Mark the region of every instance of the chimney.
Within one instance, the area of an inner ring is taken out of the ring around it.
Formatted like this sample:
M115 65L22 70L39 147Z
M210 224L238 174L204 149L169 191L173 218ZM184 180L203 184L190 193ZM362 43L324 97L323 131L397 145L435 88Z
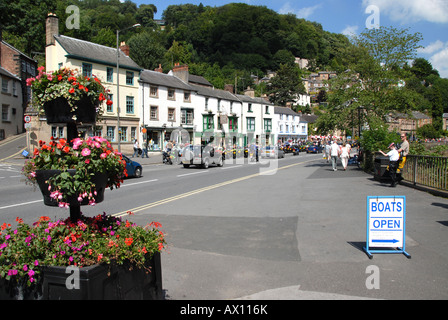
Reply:
M175 63L175 64L172 71L174 75L175 76L179 78L185 82L188 83L189 77L188 65L180 65L179 63Z
M128 46L125 42L121 42L120 46L120 50L127 56L129 56L130 50L129 44Z
M154 71L161 73L163 73L163 70L161 64L159 64L159 67L154 69Z
M231 84L225 84L224 90L229 92L233 94L234 92L234 86Z
M55 41L54 36L58 36L59 34L59 20L55 13L49 13L46 20L46 46L55 45Z

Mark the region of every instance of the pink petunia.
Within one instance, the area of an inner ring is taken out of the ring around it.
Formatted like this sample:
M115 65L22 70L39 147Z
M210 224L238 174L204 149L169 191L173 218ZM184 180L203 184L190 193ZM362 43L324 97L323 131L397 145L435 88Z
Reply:
M81 153L83 157L84 156L89 156L91 153L90 149L86 148L84 148Z

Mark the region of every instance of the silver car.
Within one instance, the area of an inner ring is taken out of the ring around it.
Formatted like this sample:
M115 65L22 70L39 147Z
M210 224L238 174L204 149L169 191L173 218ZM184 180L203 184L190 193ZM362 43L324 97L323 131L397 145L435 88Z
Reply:
M285 155L284 151L280 149L276 146L266 146L262 148L261 153L261 157L264 158L284 158L285 156Z

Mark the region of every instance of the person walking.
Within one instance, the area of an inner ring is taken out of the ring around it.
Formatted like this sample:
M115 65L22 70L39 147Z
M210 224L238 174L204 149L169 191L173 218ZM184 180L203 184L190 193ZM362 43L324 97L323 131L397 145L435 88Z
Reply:
M138 153L139 145L137 139L135 139L134 142L134 147L133 145L134 152L132 156L133 158L136 155L138 158Z
M330 149L330 153L332 165L333 171L337 171L337 158L339 157L340 153L340 149L338 144L334 141L332 141L331 144Z
M406 158L409 152L409 142L407 141L407 137L405 133L402 133L400 136L402 141L400 147L397 151L400 155L400 161L398 165L397 174L397 178L398 182L402 181L404 178L402 177L402 173L406 160Z
M149 158L148 153L147 147L148 147L147 141L144 141L142 145L142 158L144 158L146 154L146 158Z
M325 152L326 162L329 163L330 159L330 143L328 140L325 145L325 150L324 148Z
M392 183L391 183L390 187L396 187L397 182L398 183L396 175L397 169L398 168L399 154L396 148L394 143L391 143L389 146L390 151L386 154L381 150L378 151L384 156L388 156L389 158L389 169L390 175L392 179Z
M342 165L345 171L347 167L349 158L350 156L350 152L349 145L346 143L342 145L341 152L340 156Z

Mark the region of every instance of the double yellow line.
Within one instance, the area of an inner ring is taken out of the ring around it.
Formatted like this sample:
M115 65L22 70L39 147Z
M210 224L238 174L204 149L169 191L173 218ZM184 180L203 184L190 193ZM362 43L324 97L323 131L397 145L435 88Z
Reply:
M216 184L198 189L178 195L151 203L147 204L125 211L114 214L112 215L116 217L120 217L128 215L129 211L135 214L136 213L148 209L161 205L165 204L188 197L197 194L214 189L239 182L253 178L262 175L266 175L274 173L278 170L282 170L316 160L309 160L289 165L271 170L250 175Z

